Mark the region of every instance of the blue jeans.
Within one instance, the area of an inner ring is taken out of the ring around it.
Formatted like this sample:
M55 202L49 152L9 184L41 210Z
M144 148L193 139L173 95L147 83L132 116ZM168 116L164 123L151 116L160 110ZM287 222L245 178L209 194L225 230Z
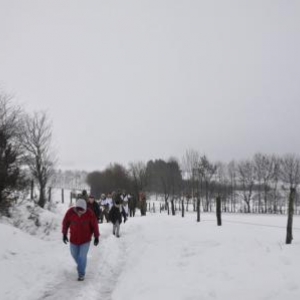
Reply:
M117 220L115 224L113 224L113 234L117 234L116 235L118 238L120 234L119 235L120 231L120 224L118 220Z
M77 265L78 274L80 277L84 277L87 263L87 254L89 250L90 242L80 245L75 245L71 243L70 244L70 248L71 254L73 257Z

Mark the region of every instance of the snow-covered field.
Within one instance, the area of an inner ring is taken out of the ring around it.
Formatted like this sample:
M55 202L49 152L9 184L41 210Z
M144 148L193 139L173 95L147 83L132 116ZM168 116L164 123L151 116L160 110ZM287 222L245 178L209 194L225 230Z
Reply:
M38 300L42 299L53 300L75 299L94 300L158 300L162 299L183 300L201 299L240 300L257 300L261 299L284 300L300 300L300 218L295 216L293 245L284 245L285 238L286 216L274 216L231 214L223 214L223 227L217 227L214 214L202 214L200 223L196 223L196 215L190 212L183 218L179 215L169 216L164 213L149 214L141 218L139 212L125 224L121 224L121 238L117 239L111 234L112 224L100 224L100 243L98 247L91 246L89 254L86 280L78 283L75 265L69 252L69 246L62 243L60 229L61 220L68 205L59 204L56 213L46 212L41 215L47 222L32 236L4 222L0 223L0 277L1 283L0 300ZM21 228L30 229L23 224Z

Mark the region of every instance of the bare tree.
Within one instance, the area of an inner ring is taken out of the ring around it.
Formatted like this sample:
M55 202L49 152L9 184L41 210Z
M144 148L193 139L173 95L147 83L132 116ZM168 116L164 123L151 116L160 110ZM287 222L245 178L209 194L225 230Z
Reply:
M217 168L216 175L215 177L217 182L216 189L216 197L220 196L219 197L223 207L223 209L226 213L228 210L227 201L229 194L230 196L229 181L229 176L227 167L228 166L221 162L217 162L219 163L216 163Z
M269 192L271 188L271 181L275 179L276 173L276 166L277 168L276 162L276 158L274 155L270 156L266 155L263 155L262 158L261 162L262 166L261 171L262 169L262 176L263 192L263 196L265 208L265 212L269 211L268 210L269 198Z
M258 153L254 155L254 160L253 158L254 163L255 177L258 184L258 192L259 208L259 212L263 212L261 211L267 212L268 210L269 195L271 187L271 182L274 178L275 174L276 162L275 156L271 156L264 154ZM264 210L262 207L262 200L263 198L264 205ZM262 196L263 193L263 197Z
M205 185L205 201L204 210L207 211L209 210L210 201L209 196L209 186L211 181L217 170L217 166L209 161L205 154L204 157L203 155L200 159L200 167L202 175Z
M227 169L228 171L229 178L230 184L230 191L231 207L231 211L237 212L236 211L236 194L237 170L235 161L231 161L228 165Z
M271 187L270 194L270 199L272 199L273 209L273 210L276 214L278 212L279 200L281 196L278 188L280 177L280 173L281 159L275 156L272 156L272 160L274 161L274 170L273 174L272 179L270 182ZM282 213L282 206L280 206L280 213Z
M134 195L136 199L140 199L140 192L143 192L145 189L147 184L148 178L146 170L146 165L144 162L140 161L138 162L131 162L129 165L129 172L133 185ZM142 216L146 215L147 206L146 201L144 203L140 202L140 208Z
M247 212L249 213L251 212L251 208L250 203L251 203L254 184L255 176L253 163L251 161L247 160L245 161L240 161L238 165L238 169L239 181L241 185L243 194L243 199L247 206Z
M261 187L262 189L263 165L264 157L261 153L257 153L256 155L255 153L253 160L254 166L255 178L257 183L258 193L257 191L258 199L258 212L260 213L262 212L262 208L261 193L262 195Z
M55 160L54 155L51 149L51 139L52 135L51 126L46 113L42 112L36 112L31 116L27 114L24 118L24 131L22 135L22 145L26 152L25 159L27 165L33 177L37 181L39 188L39 195L38 206L44 207L46 200L46 188L47 184L53 173L54 169Z
M169 192L171 196L171 203L172 215L175 215L175 206L174 204L175 198L179 197L181 188L182 186L182 177L179 165L176 159L177 158L170 158L168 162L167 162L165 166L166 166L165 172L163 180L164 184L169 187Z
M188 186L190 190L189 194L194 198L195 188L195 179L196 181L195 174L195 168L197 168L199 164L200 159L200 155L198 151L192 149L188 149L182 159L182 162L183 178L187 180L189 184L188 185Z
M200 163L200 155L198 151L191 149L186 151L185 155L182 159L182 163L183 177L187 182L187 187L189 191L187 191L187 200L192 199L193 201L194 211L197 211L197 222L200 222L200 207L201 203L202 185L202 181L203 175ZM188 203L187 206L188 209Z
M294 188L296 189L299 184L300 180L300 158L297 156L293 154L286 154L281 161L280 177L283 182L289 185L289 188Z

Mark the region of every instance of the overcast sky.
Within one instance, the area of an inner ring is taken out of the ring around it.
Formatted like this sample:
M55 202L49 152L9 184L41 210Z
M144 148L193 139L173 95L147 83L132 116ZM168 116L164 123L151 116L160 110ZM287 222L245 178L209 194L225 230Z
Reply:
M112 162L126 164L132 161L176 157L180 160L187 149L196 149L213 161L230 161L251 158L256 151L271 154L300 153L300 0L221 0L217 1L185 0L113 0L68 0L0 0L0 88L11 95L29 111L46 109L53 123L53 142L59 158L59 167L66 169L102 169Z

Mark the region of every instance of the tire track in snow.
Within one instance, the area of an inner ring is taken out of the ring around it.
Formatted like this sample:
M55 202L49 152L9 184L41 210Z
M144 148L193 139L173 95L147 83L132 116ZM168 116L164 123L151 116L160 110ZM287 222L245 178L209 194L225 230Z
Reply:
M242 224L254 226L263 227L277 228L284 229L285 231L286 227L278 225L262 224L250 222L241 221L237 221L224 219L223 222L223 223L227 223ZM293 227L294 230L300 230L300 228L296 227Z

